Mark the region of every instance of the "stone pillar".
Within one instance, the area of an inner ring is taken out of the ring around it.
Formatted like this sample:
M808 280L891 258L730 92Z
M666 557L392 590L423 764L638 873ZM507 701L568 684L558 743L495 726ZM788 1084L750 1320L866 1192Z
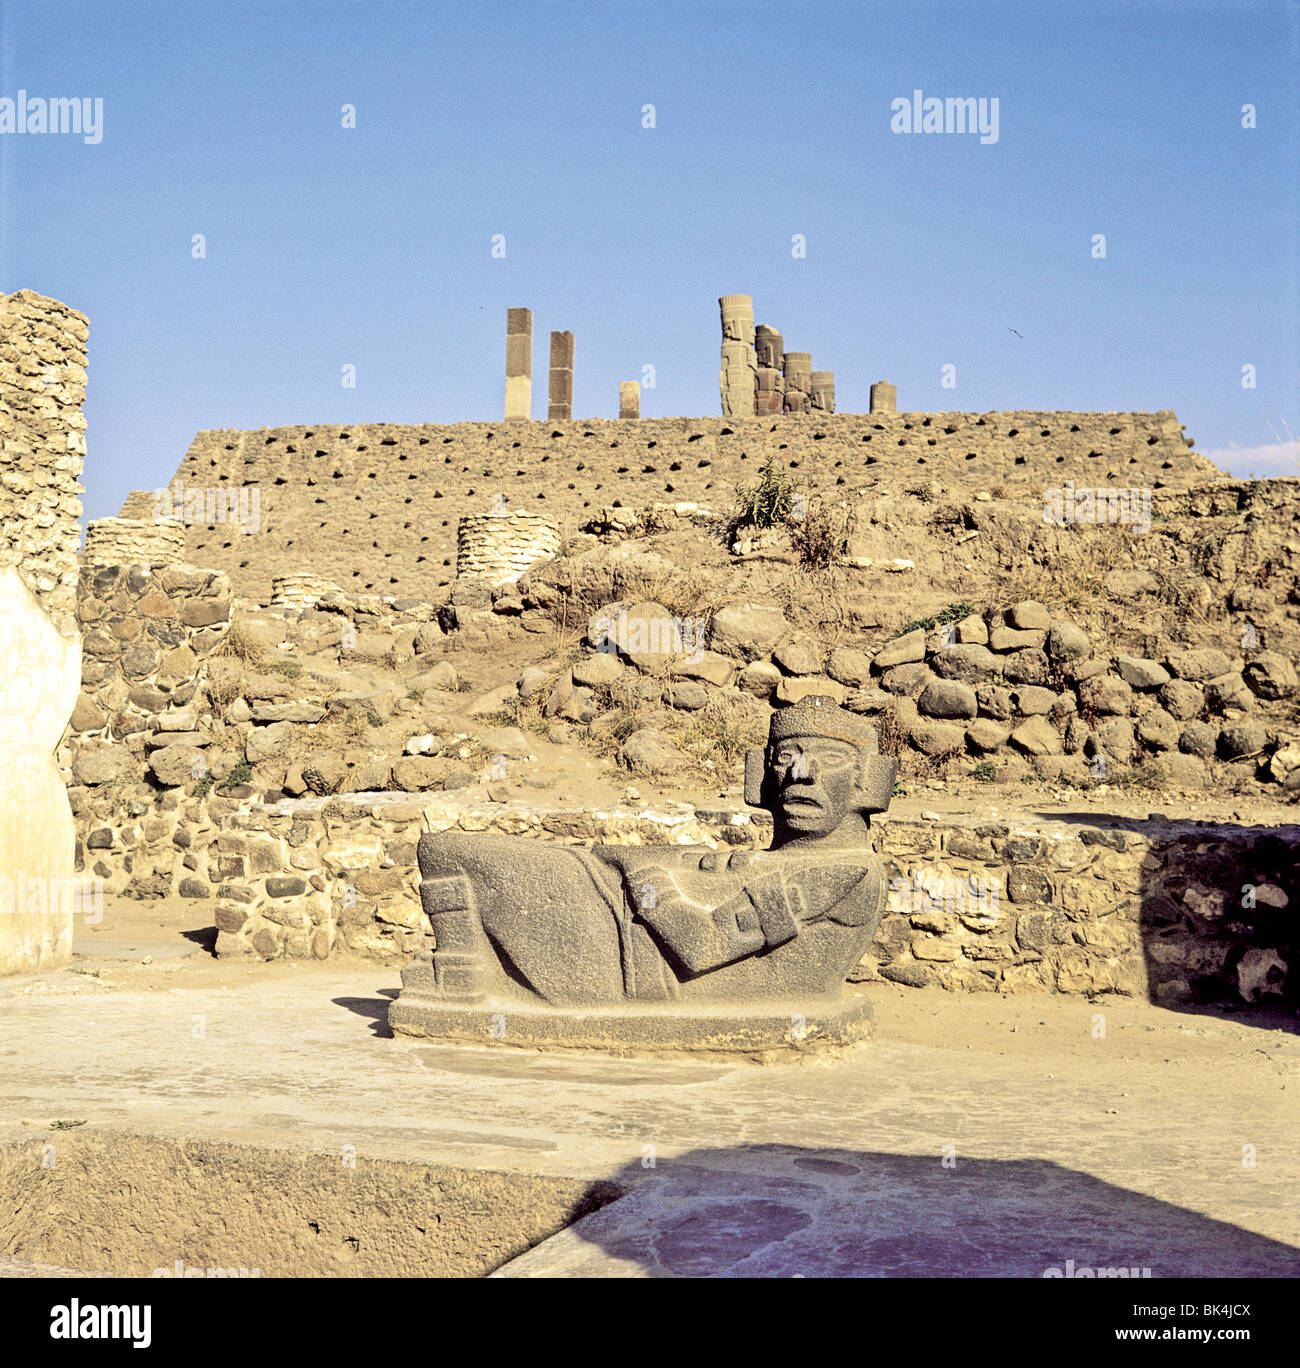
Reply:
M784 395L784 381L780 370L769 367L760 367L757 374L757 388L755 398L755 413L759 416L775 416L783 413Z
M66 964L70 960L74 914L80 910L84 881L74 875L75 830L69 799L53 755L76 703L81 677L81 639L75 616L84 420L86 317L49 298L26 290L0 297L0 875L0 975L39 972Z
M871 384L869 413L897 412L896 395L896 387L892 383L882 381Z
M620 419L638 419L640 415L640 382L620 382L620 398L619 415Z
M784 382L781 370L784 354L783 336L776 330L766 325L758 325L755 331L755 346L757 367L755 401L755 414L759 416L770 416L779 415L783 412Z
M730 417L753 416L758 369L754 351L755 332L752 297L747 295L731 295L719 298L723 334L720 379L720 385L723 415Z
M549 401L548 420L568 420L572 418L572 401L574 354L574 337L571 331L552 331L550 335Z
M767 325L758 325L755 331L755 343L757 364L760 369L769 368L781 371L784 354L784 345L781 333Z
M812 371L811 376L811 407L816 412L835 413L835 396L834 375L833 371Z
M507 338L505 420L529 419L531 410L532 331L533 321L532 311L525 308L510 308L507 312Z
M810 353L793 352L785 351L783 359L784 391L784 412L795 414L809 413L811 406L812 372Z

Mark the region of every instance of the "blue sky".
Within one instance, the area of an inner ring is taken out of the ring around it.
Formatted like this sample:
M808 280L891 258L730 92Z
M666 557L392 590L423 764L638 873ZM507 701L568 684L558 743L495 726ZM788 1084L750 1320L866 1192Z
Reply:
M836 3L436 4L0 3L0 96L103 98L103 140L91 146L75 135L0 134L0 291L31 288L64 300L91 317L86 515L115 513L126 491L166 483L197 429L372 421L445 422L501 417L507 306L535 311L533 417L545 418L548 331L576 334L574 415L616 417L619 383L655 367L642 414L718 414L718 295L752 293L757 317L836 375L839 409L864 410L871 381L893 379L906 409L1176 409L1200 449L1238 473L1298 473L1275 437L1300 432L1298 261L1300 3ZM999 136L892 133L891 101L922 95L998 99ZM1256 128L1242 128L1242 105L1255 105ZM1242 366L1255 366L1256 388L1242 388Z

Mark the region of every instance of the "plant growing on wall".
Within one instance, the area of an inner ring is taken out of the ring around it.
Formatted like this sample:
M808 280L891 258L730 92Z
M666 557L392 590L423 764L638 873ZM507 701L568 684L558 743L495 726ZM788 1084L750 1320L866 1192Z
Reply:
M783 522L789 517L793 507L793 482L773 451L766 457L755 485L737 484L735 492L735 508L740 524L766 529Z

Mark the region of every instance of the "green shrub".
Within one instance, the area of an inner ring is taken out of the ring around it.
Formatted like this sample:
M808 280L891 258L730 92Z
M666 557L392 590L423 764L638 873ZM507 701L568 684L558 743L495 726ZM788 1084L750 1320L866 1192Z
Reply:
M897 631L891 639L895 639L919 628L929 631L937 627L962 620L977 611L973 604L963 602L950 605L935 616L912 620Z
M761 528L769 528L779 524L788 518L793 506L793 483L774 452L767 455L755 485L737 484L735 492L735 507L740 523Z

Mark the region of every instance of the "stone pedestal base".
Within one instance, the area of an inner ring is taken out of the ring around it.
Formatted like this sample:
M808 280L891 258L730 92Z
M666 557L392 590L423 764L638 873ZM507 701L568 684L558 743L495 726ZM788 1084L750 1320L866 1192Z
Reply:
M589 1009L564 1009L504 1002L457 1003L404 990L389 1008L388 1021L394 1033L450 1043L523 1048L568 1048L622 1053L711 1052L773 1057L846 1046L866 1039L871 1035L872 1009L866 998L847 998L778 1010L776 1003L741 1007L703 1006L694 1009L678 1006Z

